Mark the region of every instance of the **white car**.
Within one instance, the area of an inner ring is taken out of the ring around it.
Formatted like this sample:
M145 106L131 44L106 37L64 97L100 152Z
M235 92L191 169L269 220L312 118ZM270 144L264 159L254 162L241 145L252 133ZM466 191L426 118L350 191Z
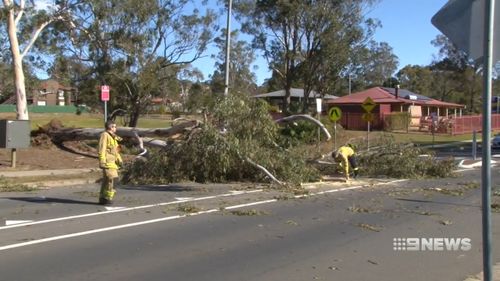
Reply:
M494 148L500 148L500 134L498 134L492 139L491 143L491 147Z

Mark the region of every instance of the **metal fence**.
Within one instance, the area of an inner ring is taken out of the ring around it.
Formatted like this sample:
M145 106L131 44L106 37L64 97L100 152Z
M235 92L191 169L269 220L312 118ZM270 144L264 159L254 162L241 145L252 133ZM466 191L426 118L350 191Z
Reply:
M453 116L445 117L440 117L438 121L435 125L423 126L417 127L416 130L420 132L425 132L431 134L434 129L434 133L456 135L471 133L475 131L478 132L482 131L482 115L469 115L467 116L457 117ZM363 113L351 113L347 112L342 115L342 119L338 122L346 129L351 130L367 130L367 122L362 119ZM381 117L374 114L374 119L369 128L376 130L388 130L385 120L386 116L385 115ZM492 114L491 121L491 130L500 130L500 114ZM408 131L412 130L414 128L409 128Z
M451 123L450 127L451 129L449 133L453 135L457 135L462 134L471 133L474 131L478 132L482 131L482 121L483 115L469 115L471 116L454 117L450 119ZM500 130L500 114L492 114L491 119L491 130Z

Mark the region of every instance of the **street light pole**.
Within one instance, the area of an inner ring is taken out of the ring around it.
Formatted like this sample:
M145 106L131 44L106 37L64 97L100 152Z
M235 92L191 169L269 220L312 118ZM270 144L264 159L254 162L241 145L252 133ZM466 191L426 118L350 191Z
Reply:
M491 104L492 82L493 50L494 19L495 15L495 0L485 0L484 13L485 17L484 22L483 61L483 96L482 145L482 179L481 183L482 195L482 219L483 263L483 280L488 281L493 281L492 262L492 252L491 209L491 148L490 144L491 130Z
M348 78L348 92L350 96L351 93L351 74L349 71Z
M229 0L228 7L227 19L226 36L226 44L225 73L225 83L224 96L228 95L229 82L230 60L230 42L231 32L230 28L231 16L232 4L232 0Z

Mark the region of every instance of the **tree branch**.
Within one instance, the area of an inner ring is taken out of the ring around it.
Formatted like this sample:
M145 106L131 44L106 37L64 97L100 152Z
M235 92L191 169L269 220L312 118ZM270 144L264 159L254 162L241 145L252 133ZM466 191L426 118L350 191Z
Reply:
M25 58L24 57L28 52L30 49L34 44L39 35L44 28L53 21L56 19L49 19L49 20L44 22L37 27L33 32L30 39L29 44L26 46L21 55L21 58Z
M246 157L245 160L246 161L255 167L262 171L270 178L275 182L280 185L284 185L284 183L280 181L270 173L267 169L260 165L252 161L250 158Z
M314 123L318 126L319 126L321 130L326 136L328 141L329 140L331 139L331 135L330 134L324 125L318 120L308 115L293 115L291 116L286 117L276 120L277 123L284 122L288 122L299 119L303 119Z
M20 1L19 10L20 10L15 19L15 23L16 29L23 15L25 7L25 1L23 0ZM13 2L9 1L10 3L14 4Z

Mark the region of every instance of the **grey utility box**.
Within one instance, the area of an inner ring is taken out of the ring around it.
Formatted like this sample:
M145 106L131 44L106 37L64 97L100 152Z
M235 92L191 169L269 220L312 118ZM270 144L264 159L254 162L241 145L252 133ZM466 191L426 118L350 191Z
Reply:
M29 120L0 120L0 148L28 148L30 145L30 124Z

